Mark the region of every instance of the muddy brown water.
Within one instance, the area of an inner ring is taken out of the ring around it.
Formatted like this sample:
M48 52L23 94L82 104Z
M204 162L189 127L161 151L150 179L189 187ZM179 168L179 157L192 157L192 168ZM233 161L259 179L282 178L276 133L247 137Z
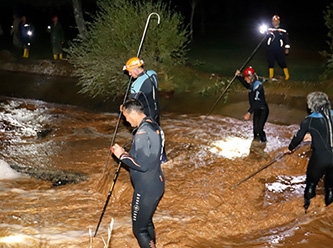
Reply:
M268 140L266 144L251 143L252 123L240 120L248 105L245 93L235 96L232 101L209 116L205 115L214 99L188 101L177 96L163 100L162 126L166 136L166 149L169 160L163 167L166 180L166 190L154 216L157 236L157 247L229 247L332 247L333 235L333 206L325 207L322 181L318 185L317 196L312 200L308 213L304 213L302 206L306 165L310 155L309 144L304 144L293 154L284 156L262 171L236 187L239 182L257 170L279 157L298 127L298 123L307 114L301 103L305 99L297 99L297 104L287 104L287 100L279 98L270 104L270 118L265 128ZM109 155L109 148L118 118L118 113L107 109L119 105L105 102L104 110L98 109L103 103L85 102L84 98L73 95L66 79L19 75L25 82L18 82L2 73L1 89L12 87L11 95L3 89L0 104L1 123L0 182L0 247L103 247L108 237L108 228L113 218L112 236L109 247L138 247L131 229L130 207L132 190L127 170L121 169L120 173L96 237L90 238L89 234L94 232L106 200L117 165ZM59 171L88 176L78 183L65 182L57 187L48 178L48 174L59 175ZM132 140L130 130L121 121L116 137L116 142L122 145ZM37 173L26 174L13 170L13 164Z

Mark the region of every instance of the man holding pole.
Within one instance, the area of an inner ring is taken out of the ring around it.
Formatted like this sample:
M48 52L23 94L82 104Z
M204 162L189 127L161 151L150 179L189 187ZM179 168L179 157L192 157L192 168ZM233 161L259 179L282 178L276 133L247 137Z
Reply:
M144 112L146 115L152 117L160 126L160 110L158 92L158 78L156 72L152 70L144 70L143 66L144 64L143 60L142 60L137 57L133 57L128 60L123 68L123 70L128 72L129 76L136 80L131 84L130 98L134 98L139 100L142 104L144 108Z
M327 206L333 202L333 137L332 118L333 112L327 95L322 92L312 92L307 97L307 104L312 113L303 120L300 125L300 128L293 137L289 145L285 150L284 153L290 153L302 142L304 138L310 137L311 142L312 154L307 167L306 176L306 185L304 193L304 207L306 212L309 206L311 198L315 197L316 193L316 187L320 179L325 175L324 183L325 191L325 204Z
M244 120L249 120L251 117L252 112L253 114L253 128L254 140L258 140L261 142L267 142L265 131L264 133L264 126L267 120L269 114L269 110L268 106L266 102L264 90L262 83L259 81L254 69L250 66L243 71L243 75L241 75L240 71L236 70L235 76L239 79L243 86L248 89L248 98L250 105L250 107L247 112L244 116Z
M164 136L163 131L159 126L152 118L145 115L142 104L137 99L129 99L121 106L122 112L126 119L132 126L137 128L129 154L120 146L116 144L111 147L111 151L120 161L124 165L129 169L131 180L134 188L134 192L132 200L132 222L133 232L141 248L154 248L156 243L155 230L152 218L158 204L164 193L165 182L161 167L161 163L164 143Z
M159 126L160 124L160 109L158 89L158 80L157 73L153 70L144 70L143 66L144 64L143 60L142 60L137 57L133 57L128 60L123 68L123 70L128 72L129 76L135 79L131 85L130 96L129 98L133 98L139 100L143 106L145 115L152 117L154 121L156 121ZM162 163L167 161L166 153L164 148L163 154L163 158Z

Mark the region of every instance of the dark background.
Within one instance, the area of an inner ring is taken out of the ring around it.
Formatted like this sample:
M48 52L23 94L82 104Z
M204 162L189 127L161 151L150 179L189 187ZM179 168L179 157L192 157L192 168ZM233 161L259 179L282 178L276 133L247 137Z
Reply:
M196 7L194 22L194 39L210 38L212 33L215 36L233 39L235 33L240 38L246 39L250 36L257 35L259 24L264 23L270 24L271 17L277 13L281 18L281 26L286 28L290 35L291 40L296 39L309 43L313 42L313 46L318 46L318 50L325 48L328 31L324 23L323 12L330 3L330 0L319 0L311 4L303 2L290 1L269 1L265 0L249 1L240 0L236 1L208 0L200 0ZM13 13L27 16L29 22L33 24L36 29L35 38L35 46L40 47L47 46L45 41L49 38L49 34L45 30L50 23L52 15L58 15L61 22L65 29L67 39L70 40L75 37L77 33L76 26L73 14L72 0L0 0L0 23L4 31L4 35L0 38L2 47L11 45L11 38L9 34L12 21L12 17ZM171 8L182 13L185 17L185 21L189 24L189 18L191 11L190 0L164 0L171 3ZM86 20L90 21L92 16L96 10L96 0L82 0L82 5Z

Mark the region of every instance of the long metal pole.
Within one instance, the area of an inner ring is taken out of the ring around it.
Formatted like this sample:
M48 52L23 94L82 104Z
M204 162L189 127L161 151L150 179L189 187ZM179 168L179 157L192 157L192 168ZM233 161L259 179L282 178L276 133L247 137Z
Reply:
M234 189L242 183L246 181L261 171L265 169L280 159L286 155L283 153L277 156L272 160L268 163L259 168L259 169L248 176L233 186Z
M221 100L225 93L231 85L235 79L236 77L236 75L235 75L223 91L210 110L207 114L206 116L210 115L219 102ZM252 58L259 48L263 42L266 38L266 35L265 35L262 40L261 40L253 51L247 59L240 68L239 71L242 71L247 64Z
M150 13L147 19L143 33L140 44L138 49L137 56L138 58L140 54L146 34L150 20L150 19L152 15L156 15L158 18L158 26L160 23L160 18L159 14L158 14L154 12ZM110 147L114 144L116 136L119 126L122 115L122 112L120 111L116 125L111 142ZM128 82L126 91L122 104L124 104L127 99L128 95L130 91L132 76L131 76ZM109 151L104 167L102 176L103 175L104 175L111 153Z
M94 237L96 237L99 227L103 217L109 201L111 196L117 179L120 172L121 166L121 162L119 162L116 172L114 176L112 184L110 189L105 203L98 223L95 232ZM152 15L157 15L158 19L158 25L160 22L160 17L157 13L153 12L148 16L146 23L142 37L137 54L137 58L140 55L142 47L145 37L149 22ZM111 147L114 143L116 135L119 125L122 114L121 110L118 117L118 120L116 126L110 146ZM130 90L130 88L132 77L130 77L125 96L123 100L123 104L124 104L126 100ZM111 155L111 151L109 150L106 162L104 167L103 174L104 174L108 160Z
M246 181L261 171L265 169L282 158L288 153L282 153L278 155L272 160L268 163L259 168L259 169L248 176L233 186L234 189L242 183ZM295 148L292 152L294 152L302 146L304 142L303 142Z
M121 168L121 162L119 162L116 173L115 173L112 184L109 191L106 202L105 203L100 217L99 220L98 224L97 224L95 232L94 237L96 237L99 227L103 217L108 204L111 196L117 179Z

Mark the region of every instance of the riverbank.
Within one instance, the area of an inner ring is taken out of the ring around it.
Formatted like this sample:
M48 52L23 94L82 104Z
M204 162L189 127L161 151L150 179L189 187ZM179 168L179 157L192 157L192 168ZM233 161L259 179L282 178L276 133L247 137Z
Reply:
M37 59L23 58L14 56L12 53L6 50L2 50L0 53L0 70L9 71L19 72L34 73L43 75L58 76L70 76L74 69L72 65L65 60L57 60Z
M95 111L112 112L118 112L118 106L122 99L116 101L102 97L97 97L93 99L78 93L80 89L76 83L77 79L71 76L74 68L66 60L38 59L26 59L14 57L10 52L4 51L0 51L0 70L4 72L2 75L2 95L6 96L22 98L29 98L58 103L74 105ZM307 115L306 102L306 97L309 92L321 90L327 93L329 97L333 96L333 85L332 81L305 82L295 81L284 81L283 79L269 80L265 78L260 78L263 82L265 88L266 98L270 108L269 122L283 125L298 124ZM192 91L184 89L175 92L160 91L161 97L161 105L162 113L169 112L181 114L208 114L221 94L221 89L215 92L211 92L204 96L200 95L197 88L192 87ZM243 115L248 110L247 91L236 81L228 90L224 97L218 103L211 113L213 115L222 115L242 119ZM206 87L210 84L225 82L224 86L220 87L224 89L229 79L225 77L215 74L213 79L209 78L210 74L198 71L193 79L193 75L189 76L189 80L196 80L195 84L201 83L201 87Z

